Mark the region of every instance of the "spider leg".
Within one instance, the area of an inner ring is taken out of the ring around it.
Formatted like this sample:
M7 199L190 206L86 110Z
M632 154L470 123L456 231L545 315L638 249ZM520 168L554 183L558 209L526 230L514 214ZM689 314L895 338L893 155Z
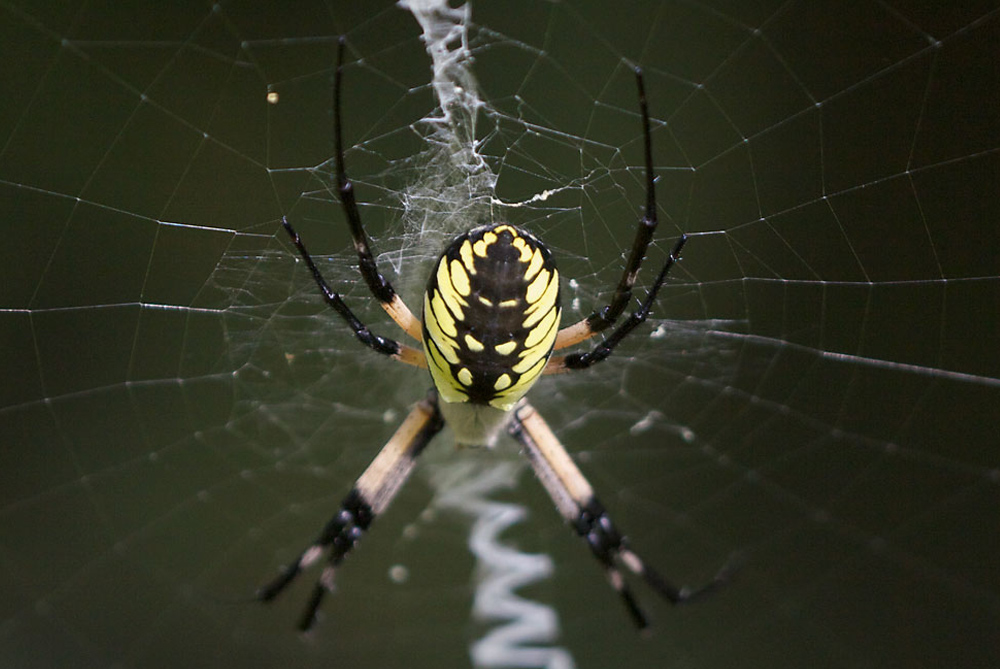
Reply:
M681 250L686 240L686 236L682 235L678 240L652 286L640 306L608 336L590 351L573 353L565 356L551 358L546 368L547 373L559 372L569 370L584 369L607 358L622 340L647 319L657 295L673 265L679 260Z
M557 350L576 344L613 325L625 310L631 297L633 288L641 265L658 223L655 195L655 182L656 178L653 167L652 146L648 107L641 67L636 67L635 71L643 128L646 184L646 201L644 214L638 224L631 251L619 282L609 303L604 307L597 309L584 319L559 331L553 348Z
M639 606L623 575L620 565L639 577L664 598L674 604L686 602L710 592L728 579L730 572L728 567L720 571L712 581L696 589L675 586L662 577L629 548L628 541L615 526L589 484L541 416L523 400L515 409L509 428L511 435L521 444L537 476L549 494L560 514L587 543L605 571L609 582L621 597L636 627L641 629L648 625L648 619Z
M331 290L310 255L299 235L285 217L282 217L282 224L310 271L324 299L350 326L358 340L376 352L390 356L405 363L426 368L426 361L421 351L400 343L392 339L376 335L357 318L338 293Z
M302 570L315 563L328 551L327 562L313 590L298 626L301 631L307 631L315 622L318 609L325 594L333 591L335 571L362 536L376 516L384 512L412 471L416 458L444 425L438 406L436 394L432 391L426 399L418 403L361 476L343 501L339 510L327 523L315 541L292 562L284 567L276 577L257 591L257 599L266 602L273 600L291 583Z
M395 291L391 284L380 272L372 252L370 242L362 224L355 197L353 184L346 173L342 137L341 93L342 67L346 39L340 37L334 83L334 135L336 159L336 178L339 198L349 225L354 244L359 260L359 270L370 290L384 309L405 332L417 341L421 341L421 324Z

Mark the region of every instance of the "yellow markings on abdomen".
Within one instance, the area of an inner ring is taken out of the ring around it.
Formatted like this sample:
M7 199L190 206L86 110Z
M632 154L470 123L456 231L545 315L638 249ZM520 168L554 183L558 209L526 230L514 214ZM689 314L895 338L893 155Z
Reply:
M472 245L470 241L467 239L461 243L459 250L459 255L463 266L469 274L475 274L475 264L474 262Z
M542 293L535 302L528 307L525 312L526 316L522 324L524 328L531 328L551 310L555 307L556 302L559 289L559 276L557 271L553 270L550 280Z
M484 350L485 346L480 342L470 335L466 334L464 338L465 343L468 349L473 352L480 352Z
M460 260L452 260L449 266L450 270L450 279L458 294L464 297L469 295L471 291L471 287L468 273Z
M541 253L538 249L535 249L532 254L527 268L525 272L525 280L530 281L542 267L544 263L544 260Z
M527 349L531 349L535 347L547 337L553 329L557 329L559 317L559 312L555 309L550 309L540 323L529 331L528 336L525 338L524 345Z
M549 329L545 330L541 325L531 332L533 336L537 333L541 333L537 340L533 340L529 347L526 339L526 348L520 353L521 361L513 366L512 370L520 374L526 374L535 364L539 360L545 361L548 357L557 334L560 314L556 309L549 323Z
M534 304L539 301L545 290L549 284L550 271L542 269L537 276L528 286L525 294L525 298L529 304Z
M514 352L518 345L518 342L514 341L509 341L502 344L495 345L494 349L498 354L503 355L509 355Z
M535 383L551 354L561 315L559 304L559 276L550 253L536 237L507 224L477 228L456 238L442 254L428 283L424 301L423 338L429 370L443 401L487 404L506 411Z
M436 346L425 339L425 350L429 369L432 375L432 379L441 399L447 402L463 402L468 401L468 396L458 382L454 375L450 373L450 363L444 359Z
M439 291L435 291L430 300L430 305L434 320L437 324L441 331L449 337L454 338L457 334L456 322L454 317L450 314L445 304L443 297Z

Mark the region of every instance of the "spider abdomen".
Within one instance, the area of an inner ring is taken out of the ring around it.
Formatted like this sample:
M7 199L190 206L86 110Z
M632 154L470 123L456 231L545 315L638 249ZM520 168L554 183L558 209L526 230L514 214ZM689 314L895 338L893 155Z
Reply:
M480 226L457 237L445 250L435 265L425 292L423 310L423 343L433 381L444 401L486 404L506 412L524 395L542 372L551 353L560 321L559 275L550 252L536 237L508 224Z

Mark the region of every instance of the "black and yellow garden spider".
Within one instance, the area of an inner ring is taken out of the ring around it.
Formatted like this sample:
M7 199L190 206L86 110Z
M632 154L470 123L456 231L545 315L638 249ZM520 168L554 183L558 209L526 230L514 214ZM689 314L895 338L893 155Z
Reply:
M628 305L640 266L657 225L649 118L641 68L635 68L645 147L646 203L623 274L609 303L573 325L560 329L560 279L551 252L537 237L506 223L481 225L455 238L437 261L424 293L422 319L417 319L378 269L359 215L352 183L345 173L341 129L341 76L344 42L340 41L334 85L334 127L338 192L360 262L360 272L377 301L406 334L423 344L423 351L373 333L328 286L297 233L284 217L282 222L327 303L347 322L358 339L373 350L411 365L429 368L434 387L415 407L358 480L314 542L257 593L258 600L271 601L303 570L327 553L326 563L298 626L305 631L312 626L324 594L334 589L334 572L378 514L383 513L413 469L416 458L447 422L459 444L490 447L505 432L517 440L561 515L586 542L624 602L636 627L646 627L647 619L637 603L618 565L637 575L663 597L676 605L710 591L727 577L725 569L701 589L678 588L664 580L638 556L612 522L587 481L543 419L523 397L540 375L584 369L607 358L624 338L645 321L671 267L677 262L686 238L682 234L639 307L591 350L552 357L552 352L577 344L614 325Z

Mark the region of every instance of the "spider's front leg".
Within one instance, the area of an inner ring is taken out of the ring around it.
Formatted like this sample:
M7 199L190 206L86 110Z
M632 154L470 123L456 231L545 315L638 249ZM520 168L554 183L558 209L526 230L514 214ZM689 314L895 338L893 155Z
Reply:
M696 589L675 586L664 579L629 548L627 540L615 526L589 484L549 427L533 407L522 401L515 409L508 431L522 446L537 476L549 494L558 510L579 535L585 539L594 555L604 568L610 583L622 598L635 625L640 629L648 626L648 620L638 605L620 569L619 564L640 577L663 597L674 604L686 602L708 593L727 580L731 572L731 566L724 567L712 581Z
M638 223L632 247L618 284L608 304L593 311L589 316L578 322L563 328L558 334L554 348L560 350L585 340L597 333L613 326L628 306L639 271L658 224L655 188L656 177L654 169L649 113L642 69L636 66L635 72L642 123L645 165L646 195L645 211ZM679 255L683 236L651 292L655 294L674 261ZM554 359L548 373L564 369L560 359ZM623 337L633 328L628 328L618 339ZM613 342L608 349L615 347Z
M425 400L418 403L355 484L342 503L339 511L327 523L315 541L292 562L284 567L276 578L258 590L257 599L264 602L271 601L291 583L301 571L315 563L328 551L327 563L317 582L298 626L301 631L307 631L313 624L324 595L334 590L334 578L336 569L368 528L375 517L384 512L412 471L416 458L444 425L438 406L436 393L432 391Z

